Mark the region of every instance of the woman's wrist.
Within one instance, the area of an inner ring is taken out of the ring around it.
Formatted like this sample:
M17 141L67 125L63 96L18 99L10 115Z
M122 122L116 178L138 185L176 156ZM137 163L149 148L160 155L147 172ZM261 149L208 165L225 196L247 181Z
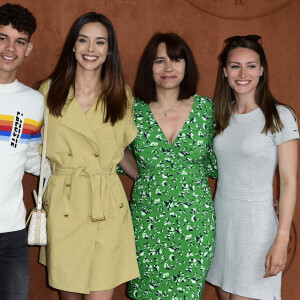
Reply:
M289 231L285 230L278 230L276 237L276 239L275 240L279 242L288 244L289 240Z

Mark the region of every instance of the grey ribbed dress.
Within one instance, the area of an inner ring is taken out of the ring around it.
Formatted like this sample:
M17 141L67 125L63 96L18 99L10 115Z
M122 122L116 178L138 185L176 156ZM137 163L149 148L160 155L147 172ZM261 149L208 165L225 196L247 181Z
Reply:
M264 127L265 119L260 107L246 114L232 114L229 125L222 134L214 138L214 150L217 157L218 171L218 181L215 199L216 221L216 237L215 252L211 267L206 281L222 288L224 291L246 297L265 300L281 300L281 273L274 277L264 279L265 269L265 259L269 249L273 242L276 235L278 222L273 205L273 179L278 160L277 146L290 140L299 138L297 123L292 112L284 106L278 104L277 109L284 127L280 133L272 134L261 133Z

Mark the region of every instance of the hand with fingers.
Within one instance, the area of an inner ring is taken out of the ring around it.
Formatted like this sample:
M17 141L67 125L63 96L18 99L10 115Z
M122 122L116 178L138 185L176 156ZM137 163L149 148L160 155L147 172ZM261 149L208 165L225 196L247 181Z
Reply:
M284 269L285 266L287 261L287 251L288 241L286 241L286 238L281 237L277 237L271 247L266 257L265 268L266 274L265 272L264 278L275 276Z

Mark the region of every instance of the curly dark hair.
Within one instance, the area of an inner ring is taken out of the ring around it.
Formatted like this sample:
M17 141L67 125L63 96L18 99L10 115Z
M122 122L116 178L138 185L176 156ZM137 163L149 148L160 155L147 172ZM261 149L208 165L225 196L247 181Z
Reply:
M20 5L8 3L0 7L0 26L6 26L10 24L12 27L20 32L24 32L24 33L29 35L29 40L34 32L35 32L36 28L36 20L30 11Z

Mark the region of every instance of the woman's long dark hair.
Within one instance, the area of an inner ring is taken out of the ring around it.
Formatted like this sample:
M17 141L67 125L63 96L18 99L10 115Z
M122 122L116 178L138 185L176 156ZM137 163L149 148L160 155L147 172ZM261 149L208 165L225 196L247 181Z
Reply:
M127 99L121 66L119 53L116 36L113 26L109 19L103 15L94 12L90 12L83 15L76 20L71 28L67 37L58 61L53 73L48 77L52 80L48 95L47 102L50 113L56 116L60 116L68 95L70 87L73 87L75 92L75 76L77 63L73 49L81 28L86 24L99 22L105 26L108 32L108 51L105 63L103 64L99 80L102 82L102 90L97 102L97 107L100 101L104 103L104 123L111 122L113 124L124 117L127 106Z
M255 101L262 111L265 117L265 126L261 132L267 134L269 131L273 134L282 130L284 126L280 119L276 106L280 104L283 105L273 97L269 87L269 71L266 56L262 47L257 41L250 40L245 37L240 37L239 39L235 39L227 44L220 55L220 60L216 90L214 99L215 105L215 111L216 133L217 135L222 133L229 124L230 119L232 112L232 102L234 99L234 91L229 85L228 78L224 76L224 68L226 68L228 56L231 51L237 48L246 48L258 53L260 60L260 64L263 68L263 74L260 76L258 84L256 88L255 97Z

